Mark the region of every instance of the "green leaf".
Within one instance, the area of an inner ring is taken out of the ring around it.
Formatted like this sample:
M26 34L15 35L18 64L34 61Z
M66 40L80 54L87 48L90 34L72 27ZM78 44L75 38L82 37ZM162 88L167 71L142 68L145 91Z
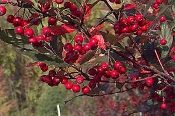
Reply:
M168 24L169 23L165 23L161 24L161 38L165 38L167 40L167 44L165 46L161 46L162 53L161 54L161 58L165 58L168 54L173 42L173 38L171 30Z
M48 54L39 53L36 51L35 51L28 49L22 50L21 48L22 53L27 56L31 58L36 61L40 61L44 62L48 64L54 65L60 67L67 67L68 65L68 64L64 62L61 58L55 57L52 55L52 56Z
M22 36L20 36L16 35L13 29L7 29L3 30L0 30L0 39L6 43L11 44L16 47L21 47L25 45L26 44L28 44L27 39L26 37Z

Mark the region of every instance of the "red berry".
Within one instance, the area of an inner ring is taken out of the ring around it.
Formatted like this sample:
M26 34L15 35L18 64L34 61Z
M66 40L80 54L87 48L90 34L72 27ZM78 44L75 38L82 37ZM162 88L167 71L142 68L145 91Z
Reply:
M166 45L167 43L166 38L165 40L164 38L160 40L160 45Z
M66 77L62 77L62 81L61 82L62 84L66 84L68 82L68 78Z
M94 68L92 68L88 70L88 74L92 76L94 76L98 73L97 72Z
M21 25L21 26L25 26L29 24L29 21L25 20L22 20Z
M5 6L0 6L0 16L2 16L6 14L6 10Z
M121 65L122 67L122 63L120 61L117 61L114 63L114 67L117 71L120 67Z
M76 78L76 82L80 84L84 82L84 77L80 75L79 75L74 78Z
M7 20L9 23L13 23L13 21L15 17L13 15L9 15L7 16Z
M110 77L114 79L117 79L115 78L119 77L119 73L115 70L111 70L110 73Z
M139 26L138 24L135 24L131 26L130 29L130 30L134 31L138 30Z
M48 75L53 77L54 76L56 75L56 71L54 70L50 70Z
M120 66L119 70L118 68L119 73L123 74L126 73L126 68L124 66Z
M152 78L147 77L146 81L145 79L147 86L152 86L154 83L154 79Z
M13 20L13 24L16 28L16 26L21 26L22 19L19 17L15 17Z
M65 51L69 52L72 51L73 51L73 47L71 43L66 43L64 46Z
M127 25L127 18L121 18L120 20L120 24L121 23L125 25Z
M128 33L130 31L128 27L124 27L121 31L123 33Z
M175 55L174 55L171 57L174 62L175 60Z
M81 35L77 35L74 37L74 41L77 43L82 43L84 39L85 38Z
M30 43L34 45L38 44L39 42L37 38L35 37L31 37L33 38L29 38L28 42L29 40L29 44Z
M64 84L66 89L70 90L71 89L72 89L73 84L70 82L68 82Z
M155 9L159 9L159 4L155 2L156 3L153 3L152 7Z
M82 89L82 93L84 94L88 94L90 91L90 87L86 86L85 85Z
M82 46L80 44L77 44L74 46L74 50L80 53L82 50Z
M48 27L43 27L42 30L42 34L46 36L47 36L47 37L52 35L51 32L52 34L52 30Z
M133 16L128 16L127 21L128 24L130 24L134 23L135 19L135 17Z
M40 68L43 72L46 72L48 70L48 66L44 63L43 62L39 62L38 64Z
M140 22L141 21L143 20L143 16L140 14L136 14L135 16L135 20Z
M72 11L71 13L73 16L81 18L83 14L80 10L75 10L77 11Z
M145 25L141 27L142 32L143 31L147 31L148 30L148 26L146 25Z
M49 17L48 20L48 24L51 25L55 25L57 23L57 19L54 17Z
M162 103L160 107L160 108L164 110L165 109L167 108L167 104L166 103Z
M22 26L18 26L17 28L16 26L14 30L16 34L23 34L24 30Z
M56 3L59 4L63 3L65 1L63 0L55 0Z
M71 2L65 2L64 5L65 8L69 8L71 6Z
M165 16L161 16L160 18L160 22L165 22L166 21L166 17Z
M26 37L30 37L29 38L34 36L34 30L31 28L27 28L24 30L24 34Z
M88 43L86 43L83 47L83 48L85 51L89 51L91 48L90 44Z
M100 65L101 68L104 69L104 70L108 68L108 63L104 62L103 61Z
M69 8L71 12L76 12L77 10L77 6L73 3L71 3Z
M80 85L76 84L75 83L72 87L72 91L75 92L75 93L80 92Z
M156 0L157 5L158 4L160 4L164 1L162 0Z
M139 36L140 34L141 36L143 32L141 31L143 30L137 30L136 34Z
M61 79L57 77L53 77L52 82L54 86L57 86L61 81Z

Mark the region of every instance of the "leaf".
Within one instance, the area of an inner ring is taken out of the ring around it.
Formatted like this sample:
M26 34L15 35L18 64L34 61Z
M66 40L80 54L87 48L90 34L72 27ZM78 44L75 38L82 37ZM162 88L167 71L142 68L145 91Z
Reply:
M165 38L167 40L167 44L165 46L161 46L162 51L161 56L161 58L165 58L168 54L173 42L173 38L171 30L169 27L168 23L165 23L161 24L161 38Z
M23 36L20 36L16 35L13 29L7 29L3 30L0 30L0 39L6 43L11 44L14 46L19 47L21 47L25 45L26 44L28 44L27 38Z
M37 51L29 50L31 49L26 49L24 50L20 49L20 52L21 50L23 54L32 58L33 60L38 61L44 62L48 64L55 65L61 67L66 67L69 65L66 63L60 58L55 57L47 54L37 53Z
M63 24L59 26L54 26L50 27L52 31L53 35L64 35L64 34L73 32L75 29L76 28L71 25L67 24Z

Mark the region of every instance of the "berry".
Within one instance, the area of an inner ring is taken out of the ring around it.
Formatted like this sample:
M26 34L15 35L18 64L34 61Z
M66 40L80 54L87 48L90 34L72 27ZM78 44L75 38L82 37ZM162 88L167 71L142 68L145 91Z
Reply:
M148 30L148 26L146 25L145 25L141 27L142 32L143 31L147 31Z
M21 26L22 19L19 17L15 17L13 20L13 24L16 28L16 26Z
M36 37L32 37L31 39L30 37L28 41L30 41L28 42L34 45L38 44L39 42Z
M167 104L166 103L162 103L160 107L160 108L164 110L165 109L167 108Z
M117 79L115 78L119 77L119 73L115 70L111 70L110 73L110 77L114 79Z
M26 20L22 20L21 25L21 26L25 26L29 24L30 23Z
M62 79L61 83L64 84L68 83L68 81L67 77L62 77Z
M98 73L97 72L94 68L92 68L88 70L88 74L92 76L94 76Z
M17 28L16 26L14 30L16 34L23 34L24 30L22 26L18 26Z
M91 48L90 44L88 43L86 43L83 47L83 48L85 51L89 51Z
M13 21L15 17L13 15L9 15L7 16L7 20L9 23L13 23Z
M152 86L154 83L154 79L152 78L147 77L146 81L145 79L147 86Z
M58 4L61 4L65 1L63 0L56 0L54 1Z
M64 84L66 89L70 90L71 89L72 89L73 84L70 82L68 82Z
M84 94L88 94L90 91L90 87L86 86L85 85L82 89L82 93Z
M160 40L160 45L166 45L167 43L166 38L165 40L164 38Z
M51 25L55 25L57 23L57 19L54 17L49 17L48 20L48 24Z
M72 51L73 51L73 47L71 43L66 43L64 46L65 51L69 52Z
M156 3L153 3L152 7L155 9L159 9L159 4L155 2Z
M74 37L74 41L77 43L82 43L84 39L85 38L81 35L77 35Z
M173 61L175 61L175 55L173 55L172 58Z
M77 44L74 46L74 50L80 53L82 50L82 46L80 44Z
M61 79L57 77L54 77L52 80L53 85L56 86L61 82Z
M160 18L160 22L165 22L166 21L166 17L165 16L161 16Z
M52 30L48 27L43 27L42 30L42 34L48 37L49 36L53 35L51 34Z
M104 69L104 70L108 68L108 63L104 62L103 61L100 65L101 68Z
M119 73L123 74L126 73L126 68L124 66L120 66L119 70L118 68Z
M130 24L134 23L135 19L135 17L133 16L129 16L127 19L127 23Z
M84 82L84 77L80 75L79 75L74 78L76 78L76 82L80 84Z
M135 31L138 29L139 25L137 24L135 24L131 26L130 29L130 30Z
M158 4L160 4L164 1L162 0L156 0L157 5Z
M114 63L114 67L117 71L120 67L121 65L122 67L122 63L120 61L117 61Z
M80 85L76 84L75 83L72 87L72 91L75 92L75 93L80 92Z
M140 14L136 14L135 16L135 20L139 22L143 20L143 16Z
M43 72L46 72L48 70L48 66L44 63L43 62L39 62L38 64L40 68Z
M54 76L56 75L56 71L54 70L50 70L48 75L53 77Z
M27 28L24 30L24 34L26 37L30 37L29 38L34 36L34 30L31 28Z
M5 6L0 6L0 16L2 16L6 14L6 10Z

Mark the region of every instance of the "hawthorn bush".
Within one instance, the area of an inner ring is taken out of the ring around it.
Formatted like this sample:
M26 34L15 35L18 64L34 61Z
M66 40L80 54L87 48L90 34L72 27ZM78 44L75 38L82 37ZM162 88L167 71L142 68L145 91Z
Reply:
M106 95L116 94L128 92L129 103L136 109L130 114L138 112L158 114L161 113L170 113L175 112L175 72L175 51L174 40L173 38L175 34L175 1L173 0L97 0L93 1L89 0L34 0L1 0L0 5L0 17L6 17L6 21L14 27L12 30L5 27L0 30L0 39L5 42L11 44L24 54L34 59L36 62L30 64L27 66L38 66L44 73L39 80L49 86L57 86L62 83L66 89L77 94L74 98L64 102L66 103L77 97L84 96L94 97L99 96L104 96L101 106L105 104L115 109L116 105L114 100L105 100ZM127 111L128 109L125 100L117 101L118 105L117 107L121 114L128 115ZM102 12L102 15L92 20L91 17L95 9L100 11L96 12ZM6 5L18 9L16 13L7 13ZM102 6L98 9L96 9L98 6Z

